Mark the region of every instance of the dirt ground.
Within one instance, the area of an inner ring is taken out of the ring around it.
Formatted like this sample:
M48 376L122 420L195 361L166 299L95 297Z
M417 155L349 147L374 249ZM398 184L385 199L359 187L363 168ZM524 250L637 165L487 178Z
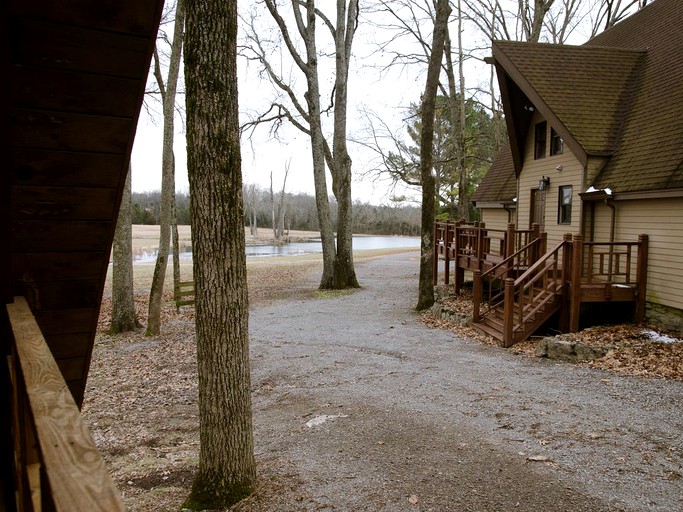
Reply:
M683 511L683 381L618 374L589 366L549 361L489 345L446 329L430 328L413 310L417 284L418 256L413 252L359 259L356 270L363 288L349 293L317 293L320 264L314 260L286 260L250 266L250 321L254 431L259 489L232 511ZM198 444L196 368L191 309L178 315L169 304L165 310L162 337L143 338L143 331L112 337L101 332L96 341L84 408L85 417L127 505L133 511L177 510L187 494L197 462ZM139 295L139 307L143 321L147 297ZM105 328L108 305L105 299L102 324Z

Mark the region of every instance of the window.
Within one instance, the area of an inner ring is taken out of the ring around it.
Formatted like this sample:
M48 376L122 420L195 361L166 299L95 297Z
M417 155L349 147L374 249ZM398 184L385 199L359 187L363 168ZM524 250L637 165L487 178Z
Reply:
M535 129L535 135L534 158L537 159L544 158L546 151L547 129L547 123L544 121L536 124Z
M551 128L550 154L551 156L555 155L559 155L563 153L563 146L564 146L562 138L557 134L554 129Z
M572 198L573 188L570 184L569 186L559 186L558 209L558 224L570 224L571 222Z

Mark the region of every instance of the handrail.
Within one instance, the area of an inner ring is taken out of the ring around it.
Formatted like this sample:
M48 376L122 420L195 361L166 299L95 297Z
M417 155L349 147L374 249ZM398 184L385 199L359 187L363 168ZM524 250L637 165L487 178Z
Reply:
M19 499L27 510L41 510L41 503L48 504L47 508L59 511L125 511L114 484L80 414L79 410L33 315L25 298L15 296L14 303L6 305L14 338L11 371L17 399L13 406L14 423L18 428L15 434L15 460L24 461L26 467L17 468L30 489L25 489L19 484Z
M502 261L492 267L488 270L482 274L482 278L487 276L493 273L493 271L505 265L507 266L510 263L518 256L522 253L529 250L534 244L538 243L540 239L534 239L523 247Z
M523 281L528 278L531 274L535 273L538 268L548 259L553 256L560 250L561 247L569 243L564 240L559 243L550 251L549 251L538 260L530 267L520 276L514 281L515 286L517 286Z

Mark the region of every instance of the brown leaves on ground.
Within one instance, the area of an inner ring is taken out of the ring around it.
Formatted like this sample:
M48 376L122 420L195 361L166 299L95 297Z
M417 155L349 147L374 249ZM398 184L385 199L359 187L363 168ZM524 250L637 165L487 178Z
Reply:
M683 340L675 333L667 331L653 325L619 324L587 328L578 333L556 335L560 339L583 343L590 346L608 347L609 351L604 357L584 364L594 368L627 375L659 378L683 381ZM451 330L459 336L472 338L489 345L497 345L496 340L471 328L453 324L445 320L435 317L428 312L422 314L421 321L432 327ZM468 289L459 296L451 295L442 300L445 307L450 310L468 314L472 314L472 299ZM538 339L515 344L510 350L519 354L534 356L534 349Z

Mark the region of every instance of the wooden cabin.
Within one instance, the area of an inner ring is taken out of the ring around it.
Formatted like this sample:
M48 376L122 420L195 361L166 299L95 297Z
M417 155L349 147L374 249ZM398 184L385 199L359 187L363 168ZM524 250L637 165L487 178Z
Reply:
M645 300L646 319L683 333L683 138L683 3L678 0L655 0L628 18L581 46L493 41L491 62L496 68L508 130L509 146L501 151L473 197L486 230L506 231L509 222L524 230L536 224L546 237L547 252L564 242L567 234L582 241L581 278L585 285L603 281L603 292L583 290L589 301L606 302L626 299L624 289L633 288L634 302ZM632 280L646 276L646 284ZM647 252L640 247L647 240Z
M2 138L4 161L0 226L2 237L0 292L5 304L0 315L3 328L1 374L2 411L0 415L1 455L0 510L114 511L123 509L115 488L79 414L82 403L117 216L162 9L163 0L31 1L7 0L0 9L5 77L2 83Z

